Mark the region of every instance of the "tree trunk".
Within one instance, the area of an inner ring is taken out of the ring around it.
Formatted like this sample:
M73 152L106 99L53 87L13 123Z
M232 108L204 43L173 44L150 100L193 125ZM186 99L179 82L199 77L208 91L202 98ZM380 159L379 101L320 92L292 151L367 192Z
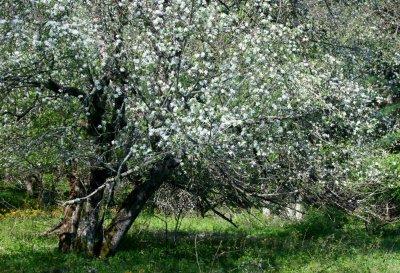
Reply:
M91 172L90 187L86 195L98 190L94 195L90 196L85 203L79 202L65 207L64 212L64 218L59 229L59 249L64 252L74 251L75 252L83 252L91 256L108 256L114 254L122 238L127 232L145 205L147 201L162 184L166 177L180 162L171 156L168 156L156 164L150 171L147 180L132 190L121 205L116 215L106 230L103 227L103 220L100 216L104 194L104 188L97 190L105 183L107 178L107 171L93 168ZM74 199L82 197L80 184L74 175L69 178L71 188L70 199Z
M79 224L73 248L74 252L86 252L90 256L98 256L101 245L103 232L101 219L99 217L103 198L104 188L92 196L88 198L85 204ZM105 183L107 178L107 172L103 169L93 168L91 172L88 194L93 192Z
M129 194L120 207L117 214L107 229L103 241L100 253L100 256L105 257L114 254L121 240L125 235L145 205L148 200L162 184L165 178L171 171L173 169L179 165L179 162L175 159L169 156L154 166L151 170L147 181L137 187Z
M33 196L37 197L42 189L42 182L39 177L38 178L35 174L31 174L27 176L24 181L26 189L28 196L35 197Z
M64 214L63 220L58 227L53 228L53 231L57 230L59 237L59 249L63 252L68 252L72 251L77 252L85 252L91 256L97 256L101 245L102 235L101 223L99 220L100 207L103 195L103 191L100 190L94 195L88 198L85 204L81 201L65 206L63 214ZM93 169L91 173L90 182L88 192L84 192L84 187L75 175L71 174L68 178L70 189L69 199L72 200L82 197L95 190L105 182L106 177L103 170Z
M74 240L76 236L82 208L82 206L79 202L78 204L73 204L69 205L64 208L64 217L60 225L54 229L58 228L59 240L59 249L63 252L67 252L71 251ZM81 186L79 181L73 173L68 176L68 180L70 188L69 198L74 199L80 196L81 192Z

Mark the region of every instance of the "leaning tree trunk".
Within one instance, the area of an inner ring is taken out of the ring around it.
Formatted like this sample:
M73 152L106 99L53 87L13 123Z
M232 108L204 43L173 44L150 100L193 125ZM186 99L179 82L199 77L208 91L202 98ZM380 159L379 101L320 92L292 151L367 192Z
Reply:
M160 187L164 181L166 176L176 167L179 165L179 161L169 155L166 158L154 166L150 171L147 181L134 189L126 198L120 207L116 215L109 226L106 230L100 252L100 256L105 257L114 254L121 240L126 234L139 214L141 212L147 201Z

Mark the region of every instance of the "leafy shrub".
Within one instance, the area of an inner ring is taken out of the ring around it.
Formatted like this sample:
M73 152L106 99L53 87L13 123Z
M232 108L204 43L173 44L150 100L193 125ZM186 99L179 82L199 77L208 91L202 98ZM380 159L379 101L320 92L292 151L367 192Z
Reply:
M295 229L299 231L304 237L316 237L325 236L334 233L342 228L348 221L348 216L342 211L337 209L330 208L326 209L312 209L307 212L303 221L295 224Z

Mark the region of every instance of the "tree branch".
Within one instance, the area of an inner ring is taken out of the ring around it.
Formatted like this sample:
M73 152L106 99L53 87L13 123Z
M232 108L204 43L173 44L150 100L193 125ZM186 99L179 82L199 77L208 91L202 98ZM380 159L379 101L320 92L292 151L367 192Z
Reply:
M43 86L48 89L56 93L68 94L74 97L80 97L80 96L84 97L87 95L81 89L74 87L65 87L56 82L51 79L49 79L48 82L44 83Z
M118 178L125 177L133 173L133 170L129 170L119 175L119 177L115 177L107 179L105 183L101 185L88 195L84 197L72 199L73 200L65 201L63 204L62 202L62 206L65 206L73 204L82 202L82 201L86 200L107 186L107 184L111 184L110 183L115 181Z

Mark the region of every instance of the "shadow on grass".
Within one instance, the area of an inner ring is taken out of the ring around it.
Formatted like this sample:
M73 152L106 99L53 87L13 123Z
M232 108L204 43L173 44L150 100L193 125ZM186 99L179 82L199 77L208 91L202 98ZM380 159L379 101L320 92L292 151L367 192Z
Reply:
M252 235L251 229L247 232L203 233L196 234L187 232L179 232L177 241L173 241L173 236L167 236L161 232L143 232L139 235L132 234L125 239L119 250L119 255L129 257L130 253L143 253L143 257L149 258L155 265L152 269L156 272L176 272L177 268L181 272L198 272L199 268L204 272L279 272L285 268L290 267L294 270L298 267L316 261L323 263L329 261L334 262L343 257L347 258L353 255L368 255L374 252L378 255L383 255L400 252L400 234L390 235L373 236L358 227L352 229L340 230L315 236L305 234L299 225L292 225L284 228L265 229L263 233L257 232L257 235Z
M76 273L149 272L305 272L366 272L371 269L365 259L382 259L383 263L388 257L399 259L400 253L400 232L395 232L395 228L377 236L368 234L358 225L350 226L344 229L316 236L305 232L304 225L295 224L286 226L244 227L240 229L228 228L221 232L201 232L181 231L176 234L176 241L173 233L166 234L159 230L142 230L137 227L133 228L122 243L116 255L106 259L94 259L81 255L69 254L65 255L60 253L54 248L57 243L56 238L50 240L15 242L11 251L3 248L0 252L0 272ZM353 261L353 257L361 257L359 261ZM378 268L382 264L378 264L374 267Z

